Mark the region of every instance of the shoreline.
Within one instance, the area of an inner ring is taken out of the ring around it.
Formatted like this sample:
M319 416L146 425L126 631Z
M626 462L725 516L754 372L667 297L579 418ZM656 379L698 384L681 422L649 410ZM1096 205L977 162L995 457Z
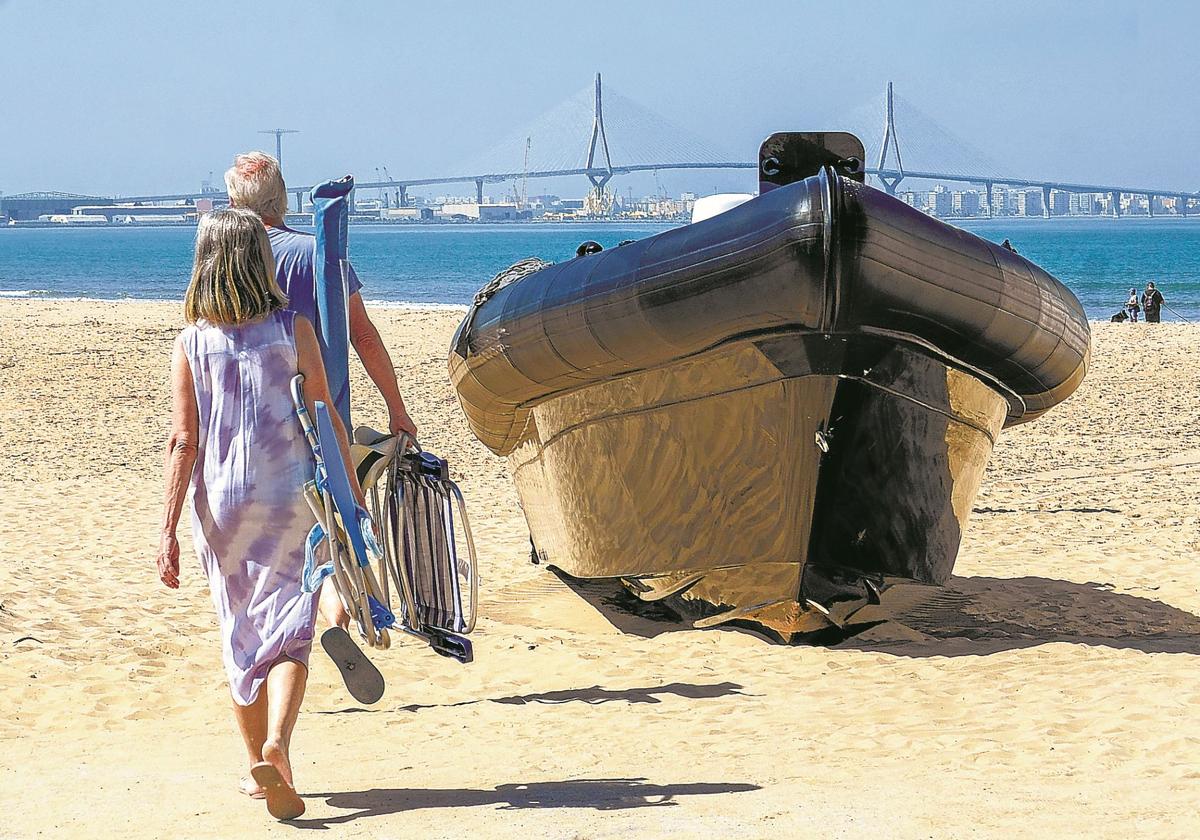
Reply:
M94 303L103 303L125 305L148 305L152 306L167 305L182 306L183 296L174 299L125 297L119 298L98 298L79 296L66 296L60 297L37 291L12 291L0 290L0 305L7 303L17 304ZM465 313L470 307L465 304L430 302L396 301L373 299L364 299L364 304L373 308L439 312L444 311Z
M0 290L0 306L7 304L22 305L68 303L99 303L123 305L180 306L184 302L182 297L175 299L125 297L121 298L57 297L52 295ZM428 312L452 312L465 314L470 308L470 304L432 302L395 301L369 298L364 300L364 304L375 309L397 311ZM1158 325L1196 326L1196 320L1186 320L1176 315L1167 315ZM1088 323L1093 326L1110 324L1109 318L1088 316ZM1119 327L1134 325L1127 322L1113 325ZM1139 320L1138 325L1145 324L1144 320ZM1200 320L1200 312L1195 317Z

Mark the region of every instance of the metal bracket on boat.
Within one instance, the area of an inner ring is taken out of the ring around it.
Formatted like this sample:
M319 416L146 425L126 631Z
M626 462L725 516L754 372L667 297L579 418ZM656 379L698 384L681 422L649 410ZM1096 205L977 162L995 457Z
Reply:
M865 150L863 144L855 135L845 132L778 132L767 138L759 148L759 188L761 193L816 175L823 166L831 166L840 174L860 182L865 180Z

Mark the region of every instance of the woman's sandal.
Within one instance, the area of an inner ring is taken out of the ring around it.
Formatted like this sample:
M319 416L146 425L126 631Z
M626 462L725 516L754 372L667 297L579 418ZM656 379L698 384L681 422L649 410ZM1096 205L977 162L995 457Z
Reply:
M265 791L251 776L244 776L239 781L238 788L241 793L252 799L264 799L266 795Z
M279 820L289 820L297 818L305 812L305 804L292 787L286 783L276 767L268 762L262 762L251 766L251 776L264 790L267 808L271 816Z

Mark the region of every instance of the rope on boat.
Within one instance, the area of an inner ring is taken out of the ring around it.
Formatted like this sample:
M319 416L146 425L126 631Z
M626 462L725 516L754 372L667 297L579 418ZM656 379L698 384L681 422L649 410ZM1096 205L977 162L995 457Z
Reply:
M502 270L475 294L473 301L474 308L481 306L503 288L523 278L552 264L537 257L527 257Z

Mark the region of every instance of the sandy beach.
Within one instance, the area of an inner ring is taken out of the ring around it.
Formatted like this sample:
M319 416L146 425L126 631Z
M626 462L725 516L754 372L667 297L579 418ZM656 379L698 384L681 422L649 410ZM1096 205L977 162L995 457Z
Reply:
M389 682L384 700L369 709L354 705L331 663L317 650L294 745L297 785L309 810L293 824L277 824L235 787L245 768L221 665L215 614L184 521L182 589L173 593L159 584L153 562L162 493L161 460L169 420L168 359L182 317L176 304L0 300L0 837L277 837L320 828L330 837L414 838L819 837L1188 837L1200 833L1200 481L1199 326L1095 324L1091 372L1078 394L1040 420L1002 434L959 555L946 622L921 628L882 625L835 647L784 647L739 630L696 630L611 608L602 613L528 558L528 534L506 466L471 437L446 375L446 350L459 313L384 308L374 312L427 447L449 458L472 512L483 581L475 663L459 666L409 639L371 656ZM387 418L355 362L356 420L380 425Z

